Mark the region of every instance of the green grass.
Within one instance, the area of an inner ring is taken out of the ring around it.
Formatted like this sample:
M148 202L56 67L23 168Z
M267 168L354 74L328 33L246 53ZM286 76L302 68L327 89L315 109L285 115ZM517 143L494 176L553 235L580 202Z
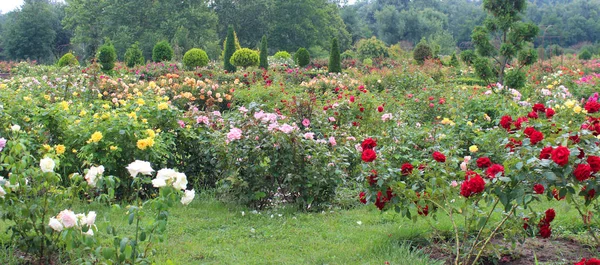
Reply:
M422 242L430 239L432 232L430 227L424 219L414 223L399 216L392 211L381 213L371 205L347 210L335 210L316 213L306 213L283 209L254 213L247 208L217 201L213 195L200 194L192 204L186 207L178 206L170 211L167 240L156 247L156 264L165 264L168 259L177 264L383 264L387 261L391 264L437 264L415 248L414 242ZM97 223L100 228L97 236L101 236L104 227L109 223L118 229L122 236L132 236L133 226L128 226L124 209L113 209L96 204L74 206L76 212L96 210L98 214ZM566 234L577 234L584 230L575 210L563 203L549 202L537 203L536 208L543 209L553 207L557 210L557 217L553 225L555 231ZM449 232L452 228L448 218L440 214L436 220L429 219L441 232ZM0 261L8 259L6 255L0 255ZM6 225L0 222L0 229L4 230ZM6 241L7 237L0 237L0 241Z

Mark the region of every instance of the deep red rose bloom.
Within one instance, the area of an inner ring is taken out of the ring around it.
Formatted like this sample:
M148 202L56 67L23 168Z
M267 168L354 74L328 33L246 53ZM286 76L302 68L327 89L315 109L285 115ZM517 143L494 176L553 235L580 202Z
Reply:
M375 185L377 182L377 172L374 170L371 171L372 174L367 177L367 180L370 185Z
M377 156L374 150L372 149L365 149L367 150L363 150L363 152L361 158L364 162L370 162L374 161L377 157Z
M581 159L585 157L585 153L583 149L579 148L578 147L579 153L577 157L577 158Z
M365 192L360 192L359 195L359 201L364 204L366 204L367 203L366 196Z
M501 116L500 125L500 126L508 131L509 130L510 130L511 125L513 121L511 116L506 115L502 117Z
M440 152L436 151L433 154L433 158L438 162L443 163L447 160L446 159L445 155Z
M566 196L559 197L559 195L560 195L558 190L555 187L552 191L553 197L557 200L559 201L564 199L565 197Z
M533 105L532 110L537 112L540 111L542 112L545 111L545 106L541 103L537 103Z
M379 210L381 210L385 207L385 203L388 201L387 197L383 196L382 192L380 191L377 193L375 205Z
M420 164L418 167L419 170L423 171L427 166L426 164Z
M556 214L554 209L551 208L545 211L545 219L544 219L547 223L551 223L555 218Z
M505 148L509 148L510 150L510 152L514 152L514 149L522 145L522 141L514 139L515 138L510 138L509 141L510 142L505 145Z
M477 158L476 164L477 162L477 167L482 168L486 168L492 165L492 164L491 160L487 157L482 157L478 159Z
M359 110L360 112L364 112L364 107L360 107Z
M570 153L569 149L563 146L558 146L558 147L554 149L551 153L551 159L557 164L561 166L567 165L569 158Z
M500 175L504 175L504 168L502 165L498 164L493 164L493 165L489 167L486 171L486 173L487 177L491 179L495 178L498 173L503 173Z
M384 110L383 106L378 106L377 110L379 111L377 112L383 112Z
M410 175L412 173L413 169L414 168L412 164L408 163L404 163L401 167L401 171L402 175Z
M428 205L427 205L424 207L423 207L419 205L417 205L417 211L419 215L426 216L428 215Z
M537 113L538 112L533 111L529 113L528 116L529 118L536 119L539 117Z
M549 120L551 118L555 115L555 111L551 108L547 108L545 112L546 116Z
M484 191L485 187L485 182L481 177L477 175L469 180L471 184L471 191L474 193L480 193Z
M580 138L578 134L574 134L576 135L569 136L569 140L576 144L580 142Z
M540 226L540 230L539 233L542 238L549 238L551 235L551 229L549 224L545 224L545 225Z
M472 193L471 191L470 182L467 180L466 180L462 182L460 189L460 194L466 198L470 197Z
M523 229L526 230L529 228L529 223L528 225L529 218L525 217L526 218L523 218L524 223L523 225Z
M539 159L550 159L551 154L553 150L553 148L551 147L546 147L542 149L540 153Z
M590 200L594 198L595 196L595 191L596 193L595 189L592 189L588 191L586 195L584 195L585 199L586 200ZM588 188L584 187L583 186L582 191L586 191L586 189Z
M591 168L591 171L594 173L596 173L600 171L600 157L598 156L589 156L587 159L587 161Z
M595 113L599 111L600 109L600 103L599 103L596 101L588 101L585 105L585 110L589 113Z
M534 127L528 127L524 130L524 134L528 136L529 136L534 132L536 131Z
M485 182L477 173L472 171L468 171L465 176L465 180L461 185L461 189L460 194L465 197L467 198L474 194L476 194L482 192L485 188Z
M574 171L573 172L574 175L578 181L584 181L590 178L592 171L590 165L586 164L578 164Z
M535 184L533 187L534 192L537 194L543 194L545 189L543 185L541 184Z
M363 150L363 151L368 149L372 149L377 146L376 140L375 140L371 138L368 138L362 141L361 146Z
M388 187L387 191L386 189L386 194L388 201L392 199L395 195L394 195L392 190L391 187Z
M528 118L526 117L519 117L514 123L514 124L516 128L516 129L520 129L522 125L523 122L528 122Z
M541 132L534 130L535 131L531 133L530 138L531 145L534 145L538 143L544 139L544 135Z
M582 260L581 261L574 264L575 265L600 265L600 259L591 258L589 259L582 258Z

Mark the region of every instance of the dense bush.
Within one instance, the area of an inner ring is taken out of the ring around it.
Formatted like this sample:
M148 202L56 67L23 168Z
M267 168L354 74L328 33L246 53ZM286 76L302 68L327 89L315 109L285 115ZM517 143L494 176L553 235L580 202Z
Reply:
M299 48L297 52L295 54L295 61L300 67L304 67L310 64L310 55L308 51L304 48Z
M523 88L525 85L527 80L526 79L526 73L517 69L513 69L511 70L506 72L504 78L504 85L509 88L518 89L516 90Z
M152 54L152 58L154 62L158 62L169 61L171 60L174 54L174 52L171 46L168 41L164 40L166 41L161 41L156 44L153 49Z
M432 50L428 44L423 40L422 41L418 43L413 52L413 57L419 64L423 64L426 59L432 58L433 52L432 54Z
M341 65L340 52L339 45L337 39L338 38L333 38L332 40L329 59L328 70L331 73L340 73L342 72Z
M532 48L528 48L530 49L525 49L521 50L518 54L518 59L519 63L523 66L527 65L531 65L537 61L538 55L537 51Z
M193 48L186 52L183 58L183 65L189 69L193 69L197 67L202 67L207 65L209 61L209 60L208 56L204 50L197 48Z
M478 57L474 60L473 64L475 71L476 75L481 79L487 81L488 83L492 81L493 78L495 78L495 75L491 67L491 65L488 59L484 57Z
M59 59L58 64L59 67L70 66L75 66L79 65L79 63L77 59L73 54L69 52L64 55Z
M102 66L102 70L105 71L110 71L114 68L117 56L116 55L116 51L113 45L110 41L109 41L104 44L104 45L100 47L98 55L98 60Z
M379 40L374 36L369 39L361 39L356 45L358 55L361 59L370 58L379 58L388 57L389 54L388 49L383 41Z
M455 67L459 67L460 65L460 64L457 57L455 52L453 53L452 54L450 60L449 65Z
M584 49L579 53L578 58L582 60L590 60L592 58L592 54L588 49Z
M274 58L279 60L284 59L291 59L291 55L286 51L279 51L273 55Z
M143 53L143 51L139 48L139 44L137 42L133 44L132 45L132 46L127 49L125 55L125 62L127 66L131 68L136 66L137 65L141 65L145 64L145 59Z
M473 50L465 50L460 53L461 60L466 64L469 65L473 64L473 63L477 56Z
M241 48L243 49L238 50L234 53L233 54L229 62L235 66L242 67L257 66L259 63L259 53L256 51L246 48Z

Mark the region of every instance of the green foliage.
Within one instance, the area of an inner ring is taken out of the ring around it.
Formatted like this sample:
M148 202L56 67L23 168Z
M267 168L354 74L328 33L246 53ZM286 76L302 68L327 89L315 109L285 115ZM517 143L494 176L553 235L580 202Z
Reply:
M164 40L159 42L154 46L154 47L152 51L152 58L154 62L158 62L169 61L171 60L174 54L174 52L171 46L168 41Z
M465 50L460 53L461 60L462 60L465 64L470 65L473 63L477 56L473 50Z
M235 42L235 51L236 51L242 48L241 47L239 40L237 36L237 33L234 29L233 34ZM224 56L224 51L226 50L227 44L227 40L229 35L228 35L223 42L223 52L222 56Z
M374 36L369 39L362 39L356 44L356 48L359 58L363 59L368 58L384 58L389 56L388 48L383 41L379 40Z
M79 65L79 63L77 59L73 54L69 52L62 56L58 62L58 66L60 67L69 66L75 66Z
M295 54L294 57L296 64L301 67L304 67L310 64L310 55L308 51L304 48L299 48Z
M363 65L365 65L371 67L373 66L373 60L370 58L366 58L362 61Z
M525 72L517 69L513 69L511 70L506 72L504 85L509 88L517 89L518 90L524 87L526 83L527 79Z
M328 70L331 73L340 73L342 72L340 55L340 51L338 43L337 38L333 38L332 41L331 45L329 61Z
M104 45L100 47L98 54L98 60L102 66L102 70L105 71L110 71L114 68L117 57L115 49L111 41L106 41Z
M578 59L583 60L590 60L592 58L592 54L588 49L584 49L579 53L578 58Z
M187 51L183 57L183 65L189 69L194 69L197 67L202 67L207 65L209 61L209 60L208 56L204 50L198 48L194 48L188 51Z
M342 60L345 60L354 59L358 57L356 52L352 50L345 50L340 56Z
M536 50L532 48L527 48L529 49L522 49L518 54L518 60L520 65L522 66L531 65L535 63L537 61L538 55Z
M477 57L473 62L473 67L474 65L476 75L481 79L487 81L485 82L490 83L495 77L495 75L492 69L488 58L484 57Z
M126 66L131 68L137 65L142 65L145 63L145 59L142 51L139 47L139 45L137 42L133 44L127 50L125 54L125 60Z
M224 63L224 69L229 72L233 72L237 71L235 65L231 63L231 59L236 50L235 39L234 35L235 33L232 26L229 26L224 51L224 57L223 55Z
M413 51L413 57L419 64L423 64L426 59L428 59L432 58L432 54L433 56L432 50L428 44L426 43L424 39L418 43Z
M455 52L453 53L452 53L449 64L450 65L454 67L459 67L460 65L460 63L457 57Z
M239 50L238 50L231 56L230 63L235 66L240 67L244 67L255 66L259 65L260 57L258 52L247 48L243 48Z
M264 69L268 69L269 64L268 61L268 47L266 35L265 37L264 34L261 40L260 57L260 61L259 66Z
M276 59L291 59L291 55L286 51L279 51L275 53L273 57Z

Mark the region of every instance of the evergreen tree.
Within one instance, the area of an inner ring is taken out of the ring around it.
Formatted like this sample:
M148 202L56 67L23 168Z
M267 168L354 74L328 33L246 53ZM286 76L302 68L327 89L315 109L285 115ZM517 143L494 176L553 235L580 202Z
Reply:
M224 69L229 72L233 72L237 71L235 66L231 64L230 60L233 54L236 50L235 47L235 43L234 30L232 26L229 26L228 31L226 43L224 53Z
M331 47L329 60L329 64L328 68L330 73L341 73L342 69L341 70L340 51L337 38L333 38L331 43Z
M268 64L268 54L267 39L265 35L264 34L261 41L260 56L260 60L259 67L263 68L263 69L267 70L269 65Z

